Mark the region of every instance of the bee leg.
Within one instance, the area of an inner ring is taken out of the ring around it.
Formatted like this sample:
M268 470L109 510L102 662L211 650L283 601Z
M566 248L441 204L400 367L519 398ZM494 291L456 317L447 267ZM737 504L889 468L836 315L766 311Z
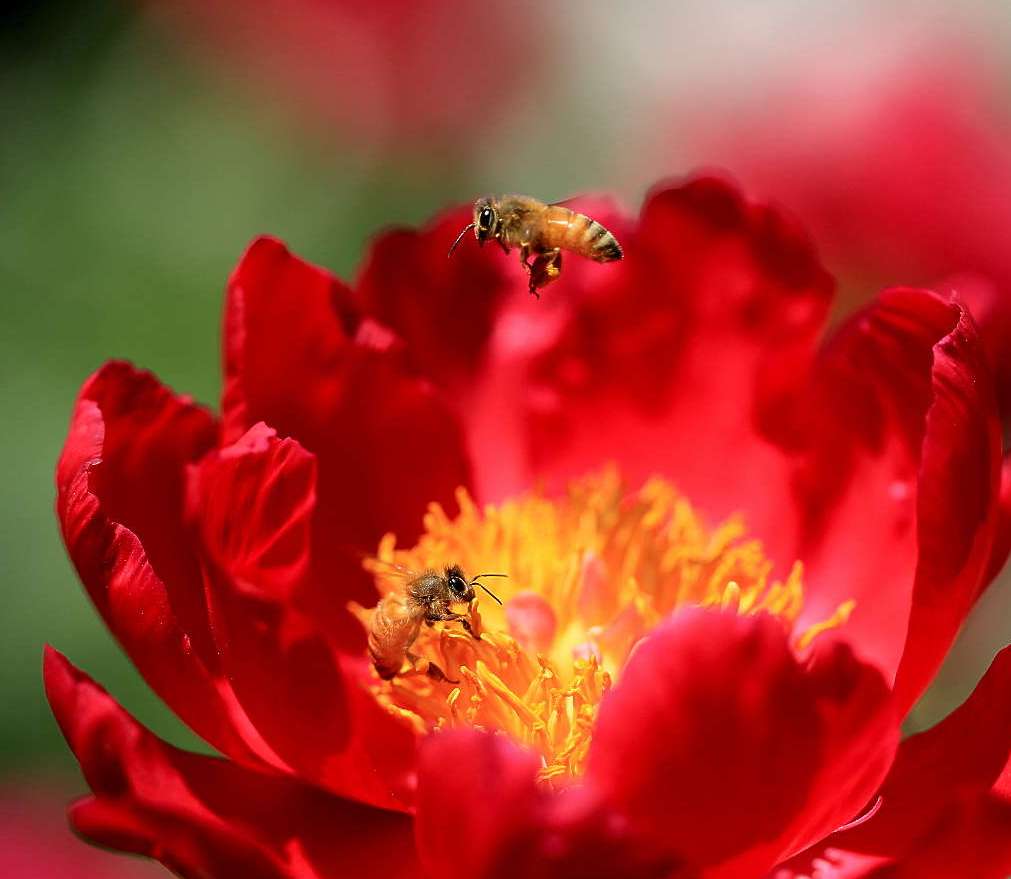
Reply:
M543 257L539 255L535 257L532 263L528 263L529 252L529 248L524 244L523 253L523 264L529 276L529 283L528 288L530 293L538 299L540 298L537 288L542 285L539 280L539 266Z
M438 682L459 683L458 680L449 679L443 671L438 665L431 661L418 656L408 651L406 655L414 670L425 675Z
M559 247L554 250L538 255L531 266L529 292L539 298L538 288L545 286L558 278L561 272L561 251Z
M427 625L432 626L436 621L453 622L460 622L463 628L470 634L477 639L479 638L474 632L470 624L469 618L465 615L449 612L444 613L434 613L427 616L425 621Z
M410 665L410 671L412 672L428 674L429 661L415 654L410 651L406 651L405 657Z
M464 630L474 638L477 640L480 640L480 638L474 631L470 623L469 619L462 617L459 620Z
M430 662L427 673L429 677L436 681L457 684L461 682L457 679L449 679L440 667L434 663Z
M435 612L427 615L425 621L428 625L432 625L435 622L441 621L450 622L466 618L461 614L450 612L442 612L444 613Z

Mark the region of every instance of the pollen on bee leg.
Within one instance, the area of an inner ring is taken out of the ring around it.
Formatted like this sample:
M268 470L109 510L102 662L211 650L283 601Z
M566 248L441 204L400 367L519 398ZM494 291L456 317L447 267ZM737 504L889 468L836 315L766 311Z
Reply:
M854 602L844 602L829 618L797 630L804 604L803 567L795 562L781 581L773 577L775 566L738 516L710 527L670 483L655 477L631 492L613 468L572 482L564 495L553 499L534 493L481 509L463 488L456 493L460 511L454 519L433 503L424 517L424 533L412 548L397 548L393 534L381 539L375 559L366 562L381 589L392 588L382 572L394 566L421 572L458 565L471 576L494 571L508 575L495 581L495 593L503 605L476 598L466 607L468 630L454 620L421 627L410 652L442 669L451 680L433 680L428 674L403 674L384 681L376 675L370 687L379 703L418 733L472 726L506 735L539 753L541 783L555 788L583 774L598 706L638 646L660 621L683 605L697 605L739 614L769 613L779 619L797 651L807 649L823 632L846 624ZM367 630L375 611L355 606L351 609Z

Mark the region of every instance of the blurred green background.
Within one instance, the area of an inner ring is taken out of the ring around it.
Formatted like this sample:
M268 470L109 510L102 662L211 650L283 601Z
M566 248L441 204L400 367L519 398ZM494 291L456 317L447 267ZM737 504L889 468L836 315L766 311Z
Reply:
M151 694L108 635L78 584L63 551L53 513L53 473L77 388L108 357L123 357L151 370L172 387L214 406L219 394L219 323L224 282L250 238L263 231L282 237L300 254L349 277L369 237L388 224L422 222L435 211L490 187L477 168L418 147L381 155L313 125L298 126L284 106L231 83L208 57L181 44L174 32L127 3L28 4L4 13L0 99L6 132L0 142L0 282L4 312L0 327L0 379L8 427L0 439L8 471L0 532L7 625L0 647L0 771L18 775L70 771L73 765L46 706L40 684L41 646L51 642L94 676L141 718L174 742L199 747L198 742ZM558 165L532 164L520 189L562 191L594 185L592 159L558 172Z
M219 393L219 322L224 281L248 240L262 231L280 236L302 255L350 277L370 236L389 223L418 223L446 205L499 189L527 191L555 199L583 190L615 191L631 207L651 182L704 160L678 139L676 119L662 121L669 132L663 151L646 134L662 127L649 102L667 88L682 100L707 84L727 90L749 73L739 58L731 80L719 53L707 59L671 24L669 58L641 57L633 42L617 43L601 56L592 47L608 26L602 4L572 7L577 35L562 27L542 50L550 67L532 101L520 101L490 118L479 101L458 128L464 147L449 153L444 141L362 143L338 127L294 113L279 94L262 95L226 61L136 5L98 2L13 5L3 16L0 38L0 110L5 123L0 145L0 385L6 429L0 432L0 459L6 464L0 522L5 627L0 647L0 768L7 785L47 783L55 792L84 789L43 699L40 677L41 645L51 642L100 681L143 721L176 744L200 745L149 692L93 613L66 559L53 515L53 472L76 391L85 377L108 357L125 357L157 373L167 384L213 406ZM963 634L934 688L914 714L912 726L922 727L964 699L996 650L1011 638L1009 589L994 588ZM758 60L771 58L776 29L766 22L767 33L709 41L727 53L747 46ZM652 69L683 50L680 73ZM780 2L765 11L783 26L792 10Z

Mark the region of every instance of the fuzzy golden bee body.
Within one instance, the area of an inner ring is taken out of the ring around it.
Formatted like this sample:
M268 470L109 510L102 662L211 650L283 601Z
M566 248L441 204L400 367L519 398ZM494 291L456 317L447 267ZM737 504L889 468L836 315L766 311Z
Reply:
M368 633L368 650L375 670L382 679L389 680L401 673L406 659L412 668L421 670L437 681L448 680L444 672L436 665L413 654L410 649L417 638L423 624L431 626L438 622L459 622L467 631L471 631L468 614L453 612L453 604L471 604L475 597L475 586L480 586L498 602L497 597L479 581L482 577L506 575L498 574L481 574L469 580L458 565L450 565L441 572L430 570L418 572L392 565L390 570L404 582L404 588L387 594L378 603L372 615Z
M450 249L450 256L466 232L472 227L480 246L488 240L496 240L507 254L514 247L519 248L521 262L529 275L529 292L539 298L539 290L557 278L561 271L562 251L568 251L602 263L623 259L623 251L614 235L598 222L563 205L547 204L527 196L510 195L502 197L485 196L474 202L473 221L464 228Z

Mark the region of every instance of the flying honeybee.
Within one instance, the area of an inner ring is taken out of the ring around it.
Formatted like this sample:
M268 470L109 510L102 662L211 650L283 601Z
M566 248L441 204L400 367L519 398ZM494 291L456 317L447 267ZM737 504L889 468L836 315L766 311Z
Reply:
M479 586L501 605L500 599L479 581L484 577L504 577L504 574L480 574L469 580L458 565L447 566L442 573L432 570L416 572L399 565L388 565L388 569L405 581L404 590L390 592L379 601L372 616L368 637L368 648L375 670L382 679L388 680L401 673L405 658L414 667L419 666L419 657L409 651L418 636L423 623L430 626L437 622L460 622L464 629L473 634L467 614L452 611L453 604L471 604L475 597L475 586ZM449 680L441 668L428 660L427 675L436 680Z
M521 262L529 275L529 292L539 298L538 290L555 280L561 273L562 250L567 250L603 263L622 259L623 251L614 235L598 222L563 205L549 205L527 196L510 195L502 197L485 196L474 202L473 221L464 228L449 250L451 256L467 230L473 229L481 247L489 239L497 241L506 254L514 247L519 247ZM528 263L531 254L535 259Z

